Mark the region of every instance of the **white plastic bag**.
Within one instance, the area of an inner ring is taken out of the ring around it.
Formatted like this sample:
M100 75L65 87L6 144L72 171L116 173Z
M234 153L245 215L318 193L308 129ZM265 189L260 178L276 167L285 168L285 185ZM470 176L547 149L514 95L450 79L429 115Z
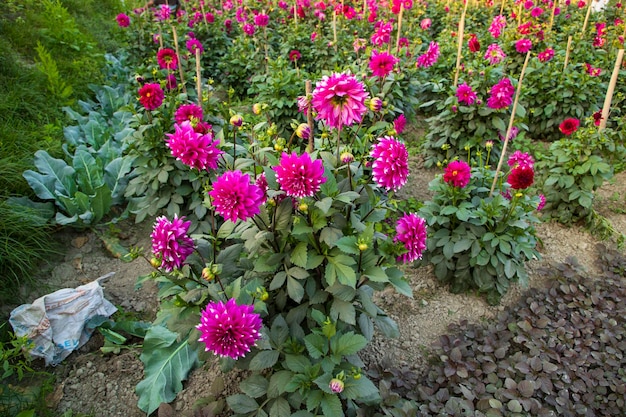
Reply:
M30 352L32 356L44 358L46 365L57 365L73 351L79 348L89 340L93 331L86 328L85 323L95 316L100 315L108 317L116 311L116 307L104 298L103 291L100 282L112 276L114 271L89 283L78 287L74 289L66 288L36 299L32 304L24 304L14 309L11 313L9 321L17 337L26 336L36 345Z

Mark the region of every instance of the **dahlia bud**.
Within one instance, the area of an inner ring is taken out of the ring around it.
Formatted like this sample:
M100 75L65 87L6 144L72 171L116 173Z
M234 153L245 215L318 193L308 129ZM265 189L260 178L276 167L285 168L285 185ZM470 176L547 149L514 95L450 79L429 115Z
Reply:
M210 267L204 267L202 271L202 278L209 282L213 280L215 277L214 273L213 272Z
M343 391L344 387L344 382L337 378L334 378L330 380L329 386L330 390L334 393L340 393Z
M278 152L282 152L284 150L284 146L279 143L277 143L274 145L274 149Z
M311 132L311 130L308 124L305 123L301 123L296 129L296 134L299 138L304 139L309 139Z
M260 115L262 110L261 104L259 103L254 103L252 107L252 110L255 115Z
M455 105L454 104L451 108L452 112L456 113L458 109L459 108Z
M161 265L161 260L154 257L150 260L150 262L151 266L155 268L159 268Z
M383 102L379 97L373 97L369 102L369 107L371 111L378 112L382 108Z
M491 149L493 146L493 141L491 140L487 140L486 143L486 147L487 149Z
M303 202L299 204L298 209L300 211L304 213L306 213L308 210L308 205L305 203Z
M359 251L364 251L368 249L368 247L367 243L363 242L359 243L358 242L358 247Z
M352 163L350 162L354 161L354 157L353 154L347 151L345 151L340 155L340 159L342 163L347 164Z
M238 127L242 126L243 122L243 118L241 115L237 114L238 115L233 115L230 119L230 124L233 126Z

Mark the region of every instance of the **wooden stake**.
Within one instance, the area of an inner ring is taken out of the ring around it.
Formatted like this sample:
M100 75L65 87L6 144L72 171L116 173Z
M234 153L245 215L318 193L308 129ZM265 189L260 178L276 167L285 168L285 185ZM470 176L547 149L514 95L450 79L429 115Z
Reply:
M298 4L298 0L295 0L294 5L294 21L296 28L298 25L298 12L297 8Z
M571 48L572 37L571 34L568 38L568 42L567 45L565 58L564 63L563 71L565 71L567 67L568 63L570 50Z
M592 7L591 7L593 3L594 0L591 0L589 3L586 15L582 29L581 34L581 38L584 38L585 33L589 19Z
M469 0L465 0L465 4L459 24L458 42L457 51L457 55L456 68L454 80L454 87L457 86L462 56L463 39L465 22L465 18Z
M307 106L307 122L309 126L310 131L309 140L307 148L307 152L310 153L313 151L314 145L314 128L312 112L311 106ZM307 99L312 93L312 83L310 80L306 80L305 85L305 92Z
M334 6L333 7L333 24L332 22L333 29L333 33L334 45L335 53L337 50L337 12Z
M609 114L612 98L616 84L624 54L624 49L619 49L618 52L611 78L606 94L602 111L602 118L598 130L603 130L606 126L607 121Z
M199 48L195 48L196 70L196 84L198 100L198 104L201 108L202 106L202 93L201 88L202 84L201 77L201 67L200 58L201 52Z
M505 2L507 0L502 0L501 4L500 13L498 14L502 15L503 13Z
M184 93L186 94L187 92L184 78L184 74L182 60L179 52L178 39L176 29L173 25L171 28L172 28L174 42L176 53L178 60L178 66L181 84L182 84Z
M399 47L401 33L402 19L404 7L402 1L400 4L400 8L398 16L398 26L397 30L396 49L396 55L399 55L400 45Z
M549 26L547 30L548 33L551 32L553 25L555 14L556 7L558 0L553 0L552 14L551 15Z
M521 71L519 78L511 115L505 136L502 150L500 158L494 175L494 179L492 185L489 196L491 197L493 195L498 178L499 173L501 169L505 157L510 135L514 122L517 107L521 91L524 74L528 64L531 50L530 49L527 53L524 64Z

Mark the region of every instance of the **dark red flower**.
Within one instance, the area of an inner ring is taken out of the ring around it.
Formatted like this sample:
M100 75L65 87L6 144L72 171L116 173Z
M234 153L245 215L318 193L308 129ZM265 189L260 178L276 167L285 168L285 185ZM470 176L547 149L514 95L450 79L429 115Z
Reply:
M599 110L595 112L594 112L592 116L593 116L595 126L600 126L602 118L602 112L603 111Z
M468 42L468 46L471 52L476 52L480 51L480 44L475 34L471 34Z
M507 181L513 189L520 190L525 189L529 187L533 184L534 180L534 170L531 166L527 165L519 165L513 168L509 174Z
M562 133L566 135L570 135L574 133L578 128L580 124L579 120L575 118L569 118L565 120L559 125L559 129Z
M301 56L301 53L297 50L291 50L289 54L289 60L293 62L300 60Z
M139 96L139 100L142 105L148 110L153 110L157 108L162 104L164 97L164 93L159 84L157 83L148 83L141 87L138 92Z

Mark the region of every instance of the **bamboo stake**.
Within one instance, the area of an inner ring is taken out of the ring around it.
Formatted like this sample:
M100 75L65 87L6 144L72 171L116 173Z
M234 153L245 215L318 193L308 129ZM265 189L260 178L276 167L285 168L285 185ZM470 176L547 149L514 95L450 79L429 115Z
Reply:
M200 56L201 52L199 48L195 48L196 70L196 84L198 100L198 104L201 108L202 106L202 97L201 84L202 86L201 77L201 73Z
M400 8L398 16L398 26L397 30L396 49L396 55L399 55L400 45L399 46L401 34L402 21L403 11L404 9L402 1L400 4Z
M309 126L310 131L309 140L307 148L307 152L309 153L313 152L314 144L314 129L312 111L311 106L307 106L307 122ZM306 80L305 85L305 92L307 98L312 94L312 84L311 80Z
M455 73L454 82L454 87L457 86L462 56L463 39L465 22L465 18L469 0L465 0L464 8L462 14L459 24L458 42L457 51L456 69Z
M518 8L517 19L517 25L519 26L521 24L522 8L522 3L521 1Z
M517 107L521 91L524 74L528 64L531 50L530 49L527 53L524 64L521 71L519 78L515 97L509 122L505 136L504 142L500 158L494 175L494 179L492 185L489 196L491 197L493 195L498 178L499 173L501 169L505 157L510 135L514 122Z
M551 32L553 26L555 13L556 7L558 0L553 0L552 14L551 15L549 26L547 30L548 33Z
M335 53L337 50L337 12L335 8L335 6L333 6L333 24L332 22L333 30L333 38Z
M502 0L501 4L500 13L498 14L502 15L503 13L505 2L507 0Z
M608 89L606 94L602 111L602 118L600 122L599 131L603 130L606 126L607 121L609 114L612 98L616 84L624 54L624 49L619 49L612 74Z
M298 6L298 2L299 1L295 0L294 5L294 21L296 28L298 25L298 12L297 8Z
M567 67L568 63L570 50L571 48L572 37L571 34L568 38L568 42L567 45L563 71L565 71Z
M176 53L178 60L178 66L181 84L182 84L184 93L186 94L187 92L184 78L184 74L182 60L180 56L179 48L178 43L178 39L176 29L173 25L172 30L173 34L174 42Z
M586 30L590 15L592 7L591 7L593 3L593 0L591 0L589 3L586 15L582 29L581 34L581 38L584 38L584 35Z

